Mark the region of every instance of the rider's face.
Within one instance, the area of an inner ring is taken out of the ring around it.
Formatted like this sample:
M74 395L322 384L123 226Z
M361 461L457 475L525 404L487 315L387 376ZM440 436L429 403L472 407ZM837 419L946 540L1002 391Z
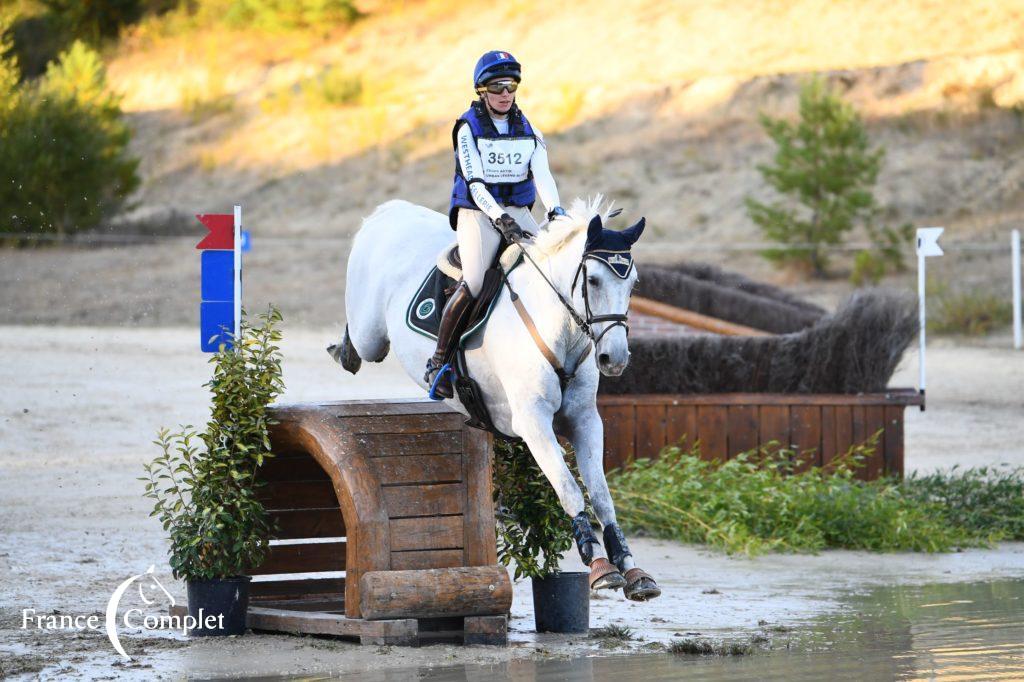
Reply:
M484 95L486 99L487 103L491 110L499 114L504 114L508 112L514 101L515 95L507 90L503 90L500 94L495 94L485 91Z

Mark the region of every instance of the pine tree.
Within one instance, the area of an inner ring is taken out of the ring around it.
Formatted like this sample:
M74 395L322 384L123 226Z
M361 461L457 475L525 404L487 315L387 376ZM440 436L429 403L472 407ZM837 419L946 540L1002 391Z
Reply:
M878 208L872 192L884 153L883 148L871 149L864 125L854 108L831 91L820 77L814 77L801 87L799 106L799 120L795 123L761 114L760 122L777 147L772 164L762 164L757 167L767 183L784 198L771 204L765 204L748 197L746 203L750 217L761 229L765 237L783 245L763 252L766 257L777 262L804 265L817 277L826 277L829 263L827 247L840 244L847 232L864 222L873 238L877 231L872 222Z

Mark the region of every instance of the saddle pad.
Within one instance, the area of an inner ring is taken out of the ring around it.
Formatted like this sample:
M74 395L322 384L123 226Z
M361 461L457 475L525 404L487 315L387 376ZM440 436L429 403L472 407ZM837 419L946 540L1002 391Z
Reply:
M436 341L444 307L457 282L435 265L426 276L407 308L406 322L411 329ZM483 327L490 315L498 298L501 280L496 271L488 271L480 299L474 304L465 331L460 338L459 345L464 345L470 337ZM518 259L511 263L511 267L504 267L506 273L511 272L522 260L522 254L517 250Z

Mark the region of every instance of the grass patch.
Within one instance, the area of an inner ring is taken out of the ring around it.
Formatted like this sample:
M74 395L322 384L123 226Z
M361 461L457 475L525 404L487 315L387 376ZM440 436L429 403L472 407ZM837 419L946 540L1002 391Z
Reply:
M935 333L974 336L984 335L1010 324L1012 320L1012 305L1007 295L1000 295L993 291L984 289L952 290L940 286L935 296L935 302L929 311L928 330Z
M683 655L722 656L737 656L750 655L755 651L752 644L748 642L726 642L700 637L689 637L683 639L672 641L667 650L672 654Z
M890 478L867 482L854 478L855 471L873 451L875 439L833 461L827 468L815 467L798 473L794 453L767 446L723 462L701 460L698 444L690 448L667 447L656 460L640 459L626 470L610 473L608 480L623 527L627 531L690 543L707 544L730 553L758 554L768 551L813 552L832 547L876 551L915 551L942 552L970 546L989 546L993 541L1021 538L1024 525L1024 467L998 474L984 468L898 481Z
M626 626L612 624L601 628L591 629L590 636L591 639L602 639L624 641L631 641L636 639L634 630Z

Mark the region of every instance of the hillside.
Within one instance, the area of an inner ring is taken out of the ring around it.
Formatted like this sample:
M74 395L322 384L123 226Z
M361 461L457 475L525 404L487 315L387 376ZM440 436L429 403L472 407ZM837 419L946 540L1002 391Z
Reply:
M181 33L153 19L134 29L108 57L110 83L123 94L145 183L116 230L133 232L157 227L196 234L190 214L242 204L255 238L300 238L253 255L251 294L285 302L300 320L332 322L339 316L340 298L312 301L308 292L341 287L344 241L376 204L396 196L444 210L451 185L450 125L471 99L469 78L476 56L488 49L509 49L525 64L520 103L549 139L550 155L563 200L603 191L633 215L646 214L650 227L642 253L653 259L680 255L735 264L764 277L780 278L753 254L721 249L761 240L742 205L743 196L765 194L756 166L772 152L757 120L758 112L793 113L800 80L821 70L869 120L874 140L889 150L877 194L892 221L947 225L947 241L999 239L1024 216L1024 2L696 2L600 2L556 4L524 1L486 7L435 2L365 4L368 18L327 35L239 33L213 29ZM192 321L192 261L178 265L134 247L119 250L137 264L153 259L151 291L136 291L153 310L138 322ZM86 272L44 269L65 259L40 254L31 260L48 273L46 305L19 291L3 316L10 320L74 319L58 311L92 279ZM106 320L101 304L83 294L73 307L83 320ZM3 253L4 281L24 281L29 264ZM73 260L99 270L110 268L101 250ZM169 290L178 290L187 304L167 303ZM984 280L989 267L982 258L975 276Z

